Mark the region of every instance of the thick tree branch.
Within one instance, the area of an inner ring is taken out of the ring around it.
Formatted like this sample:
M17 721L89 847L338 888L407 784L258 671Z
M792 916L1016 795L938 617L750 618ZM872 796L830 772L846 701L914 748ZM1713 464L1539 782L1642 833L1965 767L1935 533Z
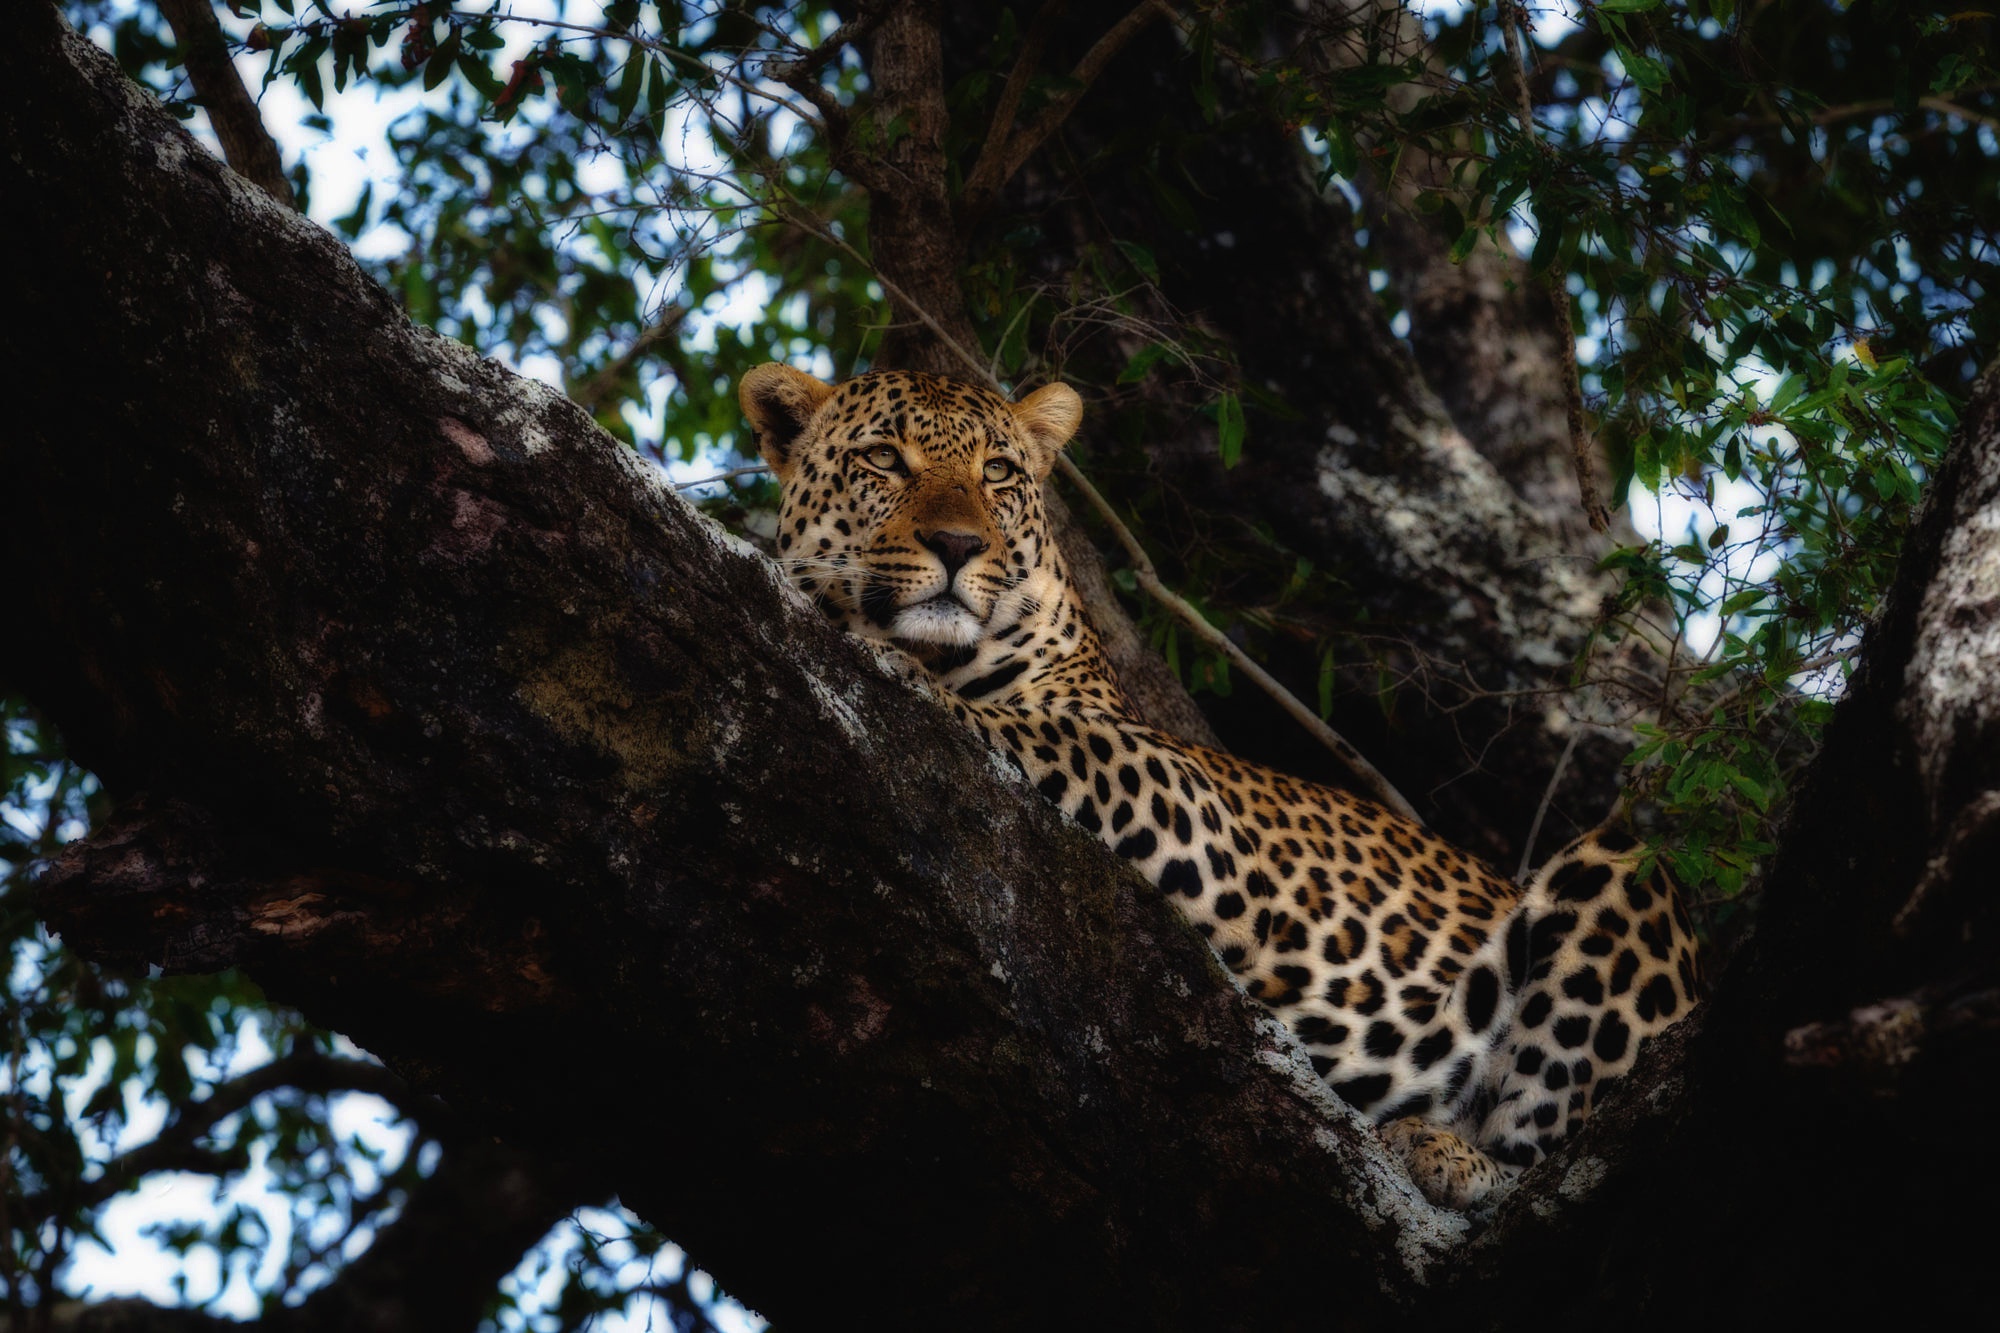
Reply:
M1531 1177L1468 1256L1469 1295L1502 1284L1524 1251L1603 1255L1597 1282L1568 1289L1543 1311L1568 1325L1607 1309L1648 1328L1741 1320L1746 1297L1795 1321L1836 1324L1894 1309L1902 1319L1963 1301L1986 1240L1959 1223L1965 1184L2000 1172L2000 1146L1936 1109L2000 1087L2000 904L1994 898L1991 853L1967 855L1966 830L1988 829L1988 793L2000 786L2000 740L1992 683L2000 674L2000 365L1983 376L1908 541L1894 584L1799 795L1765 884L1757 930L1718 979L1707 1010L1669 1035L1687 1049L1681 1075L1655 1083L1646 1097L1616 1100L1567 1153L1564 1172ZM1902 915L1918 882L1934 895L1914 921Z
M186 876L127 891L59 873L41 900L74 948L202 968L233 962L467 1116L529 1150L573 1153L774 1318L865 1307L891 1325L1019 1327L1058 1307L1088 1320L1190 1327L1320 1325L1324 1312L1267 1274L1339 1271L1355 1319L1430 1280L1461 1221L1431 1210L1228 981L1174 911L799 600L764 559L739 552L570 404L406 322L333 240L214 164L94 50L37 6L0 57L0 184L38 231L0 351L13 422L0 456L19 497L0 550L24 588L0 669L41 704L112 790L149 789L211 813L213 834L189 842ZM80 414L36 389L76 363L100 367L96 412ZM899 1259L893 1310L878 1283L881 1255Z
M1 461L16 496L0 549L20 588L0 670L37 700L111 787L190 802L182 875L117 876L110 845L65 862L42 901L77 949L188 966L236 963L473 1120L537 1151L567 1150L778 1320L865 1308L885 1327L1021 1328L1049 1318L1151 1329L1489 1324L1527 1302L1552 1326L1732 1324L1749 1308L1807 1321L1852 1317L1873 1291L1904 1317L1983 1271L1985 1236L1959 1221L1965 1183L2000 1172L1993 1138L1936 1109L1991 1083L2000 1061L1982 1031L1908 1061L1894 1084L1785 1062L1784 1034L1951 976L1972 996L1992 991L1999 931L1979 856L1948 862L1921 927L1899 942L1889 928L1949 830L2000 781L1991 692L2000 376L1973 402L1773 873L1764 919L1684 1043L1679 1079L1635 1086L1522 1186L1471 1250L1462 1220L1428 1211L1160 901L789 593L766 563L734 550L570 405L408 324L335 243L212 161L40 5L0 51L0 185L27 233L0 339ZM1356 467L1411 443L1390 399L1344 457ZM45 391L77 364L94 367L92 411ZM1388 487L1387 472L1343 473L1313 451L1320 486ZM1386 351L1355 373L1379 388L1393 381Z
M604 1202L610 1192L604 1184L566 1162L532 1156L499 1143L472 1138L448 1142L432 1175L412 1191L399 1216L332 1282L295 1309L274 1312L259 1323L260 1333L445 1333L477 1329L501 1281L530 1248L576 1208Z
M255 100L251 98L230 58L225 37L210 0L159 0L159 8L174 32L190 81L231 166L288 208L297 203L285 174L278 147L264 126Z
M873 191L894 188L895 182L884 172L876 155L854 143L852 114L819 79L820 72L846 47L863 45L900 0L880 0L859 6L855 17L841 24L826 40L796 58L770 61L764 72L801 95L819 114L819 127L831 160L837 169L863 188Z
M448 1143L435 1171L412 1190L396 1219L381 1230L363 1253L299 1305L277 1305L257 1321L241 1322L137 1300L62 1303L48 1309L49 1328L67 1333L423 1333L469 1333L481 1324L500 1281L532 1246L578 1206L601 1202L608 1192L566 1164L545 1162L500 1144L472 1139ZM681 1312L697 1318L700 1310L683 1287L658 1292ZM0 1333L12 1333L2 1319Z

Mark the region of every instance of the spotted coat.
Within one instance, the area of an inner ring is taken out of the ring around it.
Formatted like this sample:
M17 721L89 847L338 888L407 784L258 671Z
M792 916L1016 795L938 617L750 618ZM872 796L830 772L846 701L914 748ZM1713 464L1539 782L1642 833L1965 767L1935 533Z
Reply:
M1014 404L977 387L917 373L880 372L833 387L785 366L765 365L746 375L739 394L762 451L785 488L777 543L789 577L850 632L894 645L920 664L953 714L1024 771L1047 799L1137 867L1177 905L1249 993L1282 1017L1333 1091L1375 1119L1430 1198L1469 1207L1582 1123L1596 1095L1630 1067L1641 1041L1690 1009L1698 986L1691 928L1672 892L1638 880L1636 844L1621 833L1590 834L1554 856L1524 892L1473 856L1375 803L1181 741L1144 725L1124 700L1049 533L1039 486L1081 418L1077 395L1057 384Z

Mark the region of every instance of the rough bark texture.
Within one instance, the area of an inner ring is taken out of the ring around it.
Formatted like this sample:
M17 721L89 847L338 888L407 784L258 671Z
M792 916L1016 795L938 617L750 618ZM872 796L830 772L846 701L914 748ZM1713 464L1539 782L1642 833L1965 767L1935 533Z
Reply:
M1966 1202L2000 1170L2000 1149L1976 1113L2000 1090L2000 935L1996 932L1993 859L2000 842L2000 738L1994 727L2000 634L2000 365L1985 374L1908 544L1896 581L1801 794L1766 883L1758 930L1720 978L1697 1031L1679 1031L1687 1055L1681 1073L1591 1124L1570 1151L1563 1209L1546 1211L1546 1191L1517 1194L1469 1254L1466 1293L1520 1287L1523 1250L1584 1259L1590 1275L1554 1271L1535 1288L1562 1327L1615 1310L1633 1313L1649 1326L1853 1326L1878 1317L1908 1323L1963 1307L1991 1249L1986 1228L1966 1222Z
M1416 366L1465 437L1493 464L1527 505L1576 549L1588 549L1593 542L1563 445L1567 435L1561 356L1549 301L1519 256L1483 239L1457 264L1448 253L1456 237L1431 224L1420 207L1426 191L1462 199L1447 163L1413 142L1395 146L1394 178L1385 181L1369 171L1354 183L1366 203L1366 223L1389 279L1409 318L1409 343ZM1408 83L1388 91L1388 104L1399 117L1413 114L1451 80L1435 66L1420 16L1396 0L1315 0L1303 17L1305 59L1328 70L1418 60L1439 76L1433 84Z
M873 261L889 284L897 321L886 333L878 357L881 365L963 377L969 373L960 350L948 346L931 325L976 358L980 342L966 314L958 277L964 258L948 190L948 162L943 148L950 118L945 102L936 0L909 0L891 7L868 43L868 67L873 90L873 126L885 185L871 191L869 242Z
M1218 77L1223 116L1213 126L1199 118L1171 28L1145 31L1069 117L1059 147L1021 176L1011 205L1043 230L1048 277L1059 282L1085 246L1135 241L1156 257L1164 301L1235 350L1244 380L1284 402L1288 415L1253 413L1241 465L1222 469L1212 435L1182 407L1146 446L1149 465L1195 523L1268 522L1280 541L1353 587L1354 659L1333 720L1445 832L1509 865L1574 724L1618 716L1605 698L1561 692L1610 585L1591 568L1602 547L1577 543L1562 510L1540 510L1472 443L1421 368L1389 332L1344 200L1318 189L1296 134L1262 109L1255 90ZM1605 816L1623 746L1594 732L1579 746L1556 804L1544 848ZM1298 772L1339 780L1288 722L1243 690L1218 724L1231 747ZM1460 405L1489 434L1510 434L1516 456L1540 448L1544 470L1569 468L1562 414L1533 414L1500 433L1492 409ZM1075 6L1065 40L1079 48L1120 12L1114 0ZM1086 348L1075 367L1081 377L1111 383L1135 346ZM1424 313L1437 321L1461 320L1495 283L1463 285ZM1371 654L1402 681L1399 725L1384 727ZM1158 204L1161 179L1174 186L1187 216L1174 219ZM970 53L986 39L970 18L955 39ZM1434 373L1450 384L1449 348Z
M281 154L262 124L255 100L250 96L232 62L211 0L159 0L159 8L174 32L185 69L226 157L234 169L290 208L296 201L284 172Z
M1996 1074L1993 862L2000 770L1992 686L2000 656L2000 372L1983 381L1772 872L1765 914L1698 1025L1683 1025L1572 1147L1527 1177L1483 1234L1422 1205L1164 904L789 594L768 564L733 548L566 402L406 323L335 244L212 161L40 6L0 54L0 192L24 202L0 360L11 417L0 451L11 503L0 552L20 582L0 675L35 700L114 790L154 795L63 858L41 900L69 943L96 958L200 970L234 963L518 1146L575 1155L774 1319L971 1330L1062 1324L1170 1328L1790 1325L1954 1308L1985 1271L1984 1232L1958 1220L2000 1162L1979 1114ZM89 403L46 392L82 365L93 373Z
M50 874L41 901L68 942L96 958L203 970L233 964L523 1147L574 1150L752 1304L781 1319L868 1309L885 1325L1018 1328L1057 1307L1100 1322L1323 1324L1267 1274L1351 1265L1356 1319L1417 1279L1463 1223L1425 1207L1226 980L1170 908L794 597L764 560L738 551L564 400L406 322L336 244L207 157L92 49L38 6L0 58L4 192L32 204L0 355L15 415L0 460L14 498L3 554L24 588L0 672L61 724L74 753L121 793L145 789L180 814L120 822ZM95 368L91 412L40 390L80 364Z

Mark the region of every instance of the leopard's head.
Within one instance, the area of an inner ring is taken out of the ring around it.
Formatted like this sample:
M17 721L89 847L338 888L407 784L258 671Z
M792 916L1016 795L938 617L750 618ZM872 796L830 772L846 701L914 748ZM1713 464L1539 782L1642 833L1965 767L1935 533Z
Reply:
M872 372L834 386L774 362L749 371L738 388L762 455L784 487L778 538L780 558L792 580L852 631L926 652L966 648L1054 602L1064 579L1041 499L1041 483L1079 422L1082 402L1068 386L1050 385L1013 404L981 387L916 372Z

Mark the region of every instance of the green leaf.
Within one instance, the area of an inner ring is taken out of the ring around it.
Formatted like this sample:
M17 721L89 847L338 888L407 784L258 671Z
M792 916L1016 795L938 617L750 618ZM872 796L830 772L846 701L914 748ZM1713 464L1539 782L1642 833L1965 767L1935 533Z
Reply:
M504 85L496 78L483 60L471 52L461 52L457 62L458 71L489 102L496 100L504 90ZM521 99L517 99L513 106L518 107Z
M460 30L454 27L437 47L426 64L423 79L423 86L426 91L434 90L449 74L453 64L461 49L461 39Z
M1354 142L1346 126L1339 119L1326 124L1323 131L1329 154L1329 163L1333 171L1344 178L1353 179L1359 170L1359 155Z
M630 121L647 81L650 61L643 51L634 50L626 62L613 98L613 105L617 120L622 123Z
M1660 7L1664 0L1598 0L1596 7L1600 13L1635 13L1646 12Z
M305 42L293 59L293 66L302 92L317 110L324 110L323 89L319 61L329 45L324 37L313 37Z
M1160 274L1156 258L1151 250L1139 244L1119 239L1115 245L1128 262L1142 274L1148 282L1156 284L1160 281Z
M1153 367L1170 352L1166 344L1150 343L1141 348L1131 359L1116 379L1119 384L1131 384L1143 380Z
M1217 402L1218 452L1224 469L1233 468L1240 460L1245 431L1245 421L1241 401L1238 395L1232 392L1221 395Z
M1718 613L1725 617L1734 615L1746 610L1764 599L1767 591L1761 587L1744 588L1723 601Z
M1634 82L1647 92L1657 94L1665 85L1669 76L1668 66L1656 59L1620 47L1619 59Z
M1533 272L1545 272L1555 260L1562 238L1563 231L1560 215L1551 210L1549 216L1537 218L1539 230L1530 257L1530 267Z

